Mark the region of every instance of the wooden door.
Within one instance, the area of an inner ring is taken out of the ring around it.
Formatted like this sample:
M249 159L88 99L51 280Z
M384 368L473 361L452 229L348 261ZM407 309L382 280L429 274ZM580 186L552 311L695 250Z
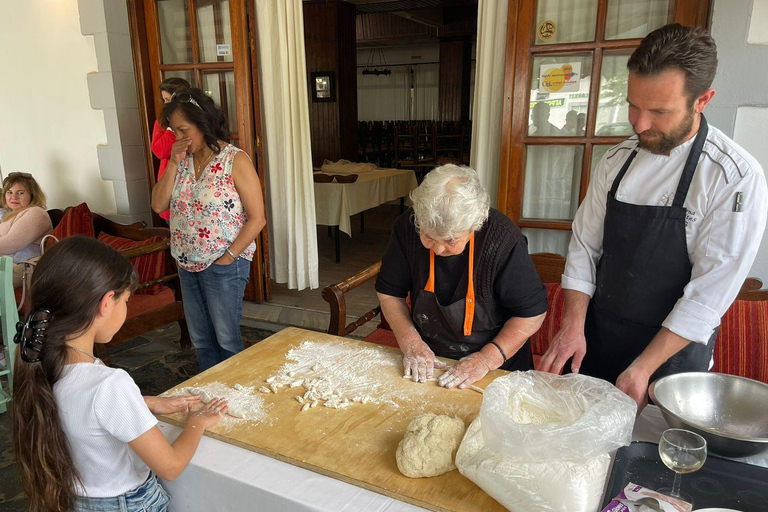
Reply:
M528 237L531 252L554 252L566 255L572 220L588 186L591 172L608 149L634 133L627 119L626 91L628 74L625 63L646 34L668 23L677 22L691 26L709 25L710 0L509 0L508 33L505 68L505 86L498 199L499 208L517 223Z
M254 161L264 191L264 177L261 147L256 49L253 17L254 13L247 8L245 0L129 0L129 9L134 55L138 78L140 106L149 133L151 126L163 106L159 93L159 84L168 77L180 77L205 91L227 115L229 122L230 142L244 150ZM244 298L258 302L269 300L271 293L269 273L268 237L266 227L257 239L257 250L251 269L251 276ZM148 150L148 158L151 162L150 184L155 185L157 162ZM149 134L145 140L149 148Z

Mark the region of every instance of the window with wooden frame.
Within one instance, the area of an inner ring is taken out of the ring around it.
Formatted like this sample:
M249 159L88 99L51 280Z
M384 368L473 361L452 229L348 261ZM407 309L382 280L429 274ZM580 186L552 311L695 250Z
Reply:
M230 142L238 147L241 136L238 127L238 112L235 94L235 61L233 57L233 43L229 0L159 0L147 3L147 18L153 21L157 32L149 34L157 52L150 52L150 59L154 58L160 74L153 76L154 90L159 86L159 82L170 77L179 77L185 79L193 86L204 90L226 114L229 122Z
M668 23L677 22L687 25L708 26L711 0L510 0L505 75L506 89L502 131L498 207L521 227L528 238L530 252L552 252L566 255L574 216L587 191L591 173L608 149L634 133L627 119L626 91L628 75L626 64L630 55L648 33Z

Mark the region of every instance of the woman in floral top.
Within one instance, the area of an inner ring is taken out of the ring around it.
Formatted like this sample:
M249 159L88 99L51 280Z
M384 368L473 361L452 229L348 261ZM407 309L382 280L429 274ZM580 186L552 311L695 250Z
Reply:
M266 223L260 182L253 165L246 153L226 142L229 137L226 116L202 90L193 88L175 95L162 111L166 124L172 128L176 136L168 168L177 171L165 173L152 191L152 209L161 212L170 208L171 252L178 264L183 297L184 310L192 341L197 350L199 365L203 371L244 349L239 325L242 315L242 300L255 250L255 239Z

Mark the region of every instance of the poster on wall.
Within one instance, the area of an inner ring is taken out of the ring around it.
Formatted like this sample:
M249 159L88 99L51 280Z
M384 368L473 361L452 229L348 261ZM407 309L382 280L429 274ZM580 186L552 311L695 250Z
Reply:
M580 86L581 72L580 74L581 62L573 62L571 63L541 64L540 68L540 91L552 93L563 92L579 92Z

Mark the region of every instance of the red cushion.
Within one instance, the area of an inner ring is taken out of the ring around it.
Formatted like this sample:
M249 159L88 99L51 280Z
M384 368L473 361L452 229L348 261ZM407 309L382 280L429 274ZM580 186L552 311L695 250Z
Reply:
M140 294L134 294L129 300L128 305L127 318L132 318L174 303L176 300L173 290L168 287L160 285L158 293L154 295Z
M95 237L93 222L93 218L89 209L86 203L81 204L71 208L67 211L62 219L51 234L59 240L69 236L80 234L90 237Z
M722 319L714 351L714 365L711 371L741 376L768 383L768 325L768 301L749 301L737 300L731 306Z
M166 266L165 259L165 255L166 251L158 251L153 253L134 258L130 260L138 275L140 282L144 283L161 278L165 273ZM138 241L114 236L101 232L98 237L98 240L118 251L126 250L149 245L162 241L164 237L156 236L144 240ZM139 291L138 294L158 294L161 286L157 285L150 288Z
M545 283L549 303L545 319L539 331L531 337L532 351L534 355L534 361L536 361L536 356L543 356L556 333L560 330L562 315L564 307L564 293L561 287L560 283Z
M378 328L370 334L364 338L364 341L397 348L399 347L396 340L394 333L390 330L386 329Z

